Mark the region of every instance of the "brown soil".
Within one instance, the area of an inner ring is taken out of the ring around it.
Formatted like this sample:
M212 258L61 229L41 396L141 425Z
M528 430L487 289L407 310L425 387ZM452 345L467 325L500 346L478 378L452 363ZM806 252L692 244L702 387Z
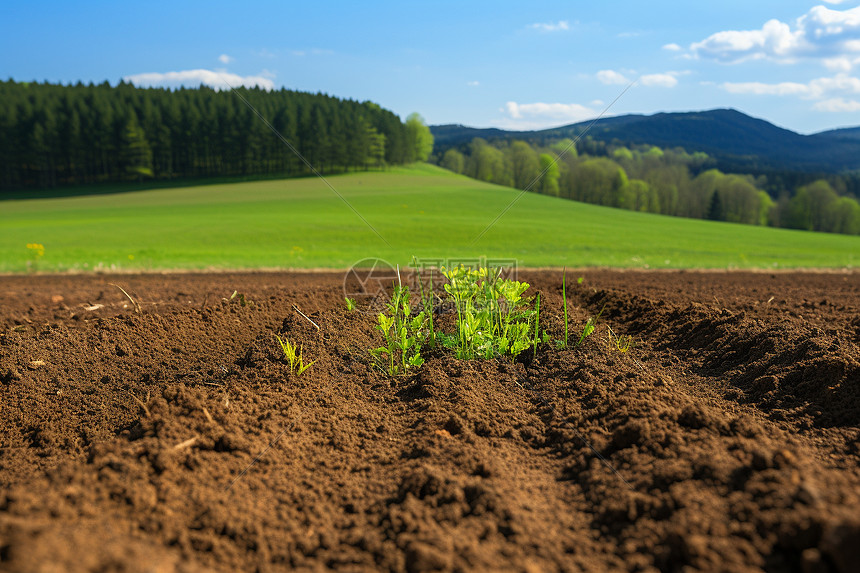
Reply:
M380 343L371 315L344 309L341 274L260 274L26 277L0 279L0 571L473 571L860 571L860 274L644 272L581 271L585 282L567 289L575 338L587 318L606 306L596 331L579 348L543 349L525 360L461 361L439 354L405 376L390 378L372 367L366 349ZM557 339L563 332L560 272L521 273L542 296L542 322ZM291 375L274 335L303 343L305 358L318 361L301 376ZM634 337L634 348L622 353L608 342L608 330ZM139 310L111 283L119 283L140 306Z

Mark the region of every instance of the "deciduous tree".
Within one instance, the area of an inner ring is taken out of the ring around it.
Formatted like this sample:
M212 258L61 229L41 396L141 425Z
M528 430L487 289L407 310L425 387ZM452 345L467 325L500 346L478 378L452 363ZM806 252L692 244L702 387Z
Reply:
M429 128L425 123L421 115L417 113L412 113L407 117L406 124L406 128L407 146L410 154L408 160L415 161L426 161L432 151L434 142L434 138Z

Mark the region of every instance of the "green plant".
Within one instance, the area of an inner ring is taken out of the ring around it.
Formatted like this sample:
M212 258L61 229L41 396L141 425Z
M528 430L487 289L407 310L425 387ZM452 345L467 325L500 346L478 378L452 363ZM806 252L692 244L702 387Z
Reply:
M383 369L390 375L396 375L403 372L409 368L423 364L424 360L421 355L421 351L429 336L427 312L422 311L413 317L410 302L409 288L400 284L394 286L392 299L387 305L388 314L384 313L379 313L377 328L382 332L387 345L371 350L371 355L378 360L385 359Z
M564 325L564 336L563 347L566 348L568 347L569 336L568 325L569 324L568 317L568 313L566 295L566 268L564 268L563 271L562 291L563 297ZM581 282L582 278L580 277L579 281Z
M290 372L300 375L314 364L317 361L315 360L307 364L304 364L303 357L303 346L299 347L288 340L284 340L279 336L275 335L281 346L285 356L289 362L290 368Z
M347 310L347 311L351 312L355 310L357 305L355 300L348 297L345 297L345 302Z
M533 351L535 356L537 352L537 348L539 341L539 325L540 297L540 293L537 293L536 297L535 318L535 329Z
M455 269L441 270L448 281L444 288L455 304L457 312L457 330L454 336L442 335L443 345L455 350L456 356L461 359L484 358L507 355L514 357L531 346L536 348L538 337L538 318L539 308L532 309L527 298L522 298L530 284L501 278L501 271L492 274L488 268L470 269L461 266ZM535 321L535 338L531 336L532 319Z
M431 348L435 348L437 337L434 322L434 300L435 294L433 290L433 277L431 270L431 275L429 283L429 293L424 293L423 281L420 272L416 272L416 276L419 288L419 293L424 313L427 319L426 325L428 330L427 333L427 340L428 344ZM418 262L417 258L413 256L413 265L418 269Z
M38 266L39 260L45 255L45 247L40 243L27 243L26 246L30 260L26 263L31 270L38 270Z
M240 293L235 289L229 298L221 299L225 302L230 302L234 300L238 300L241 306L244 307L252 303L246 300L244 293Z
M589 336L594 332L596 323L602 314L605 309L605 305L598 314L594 317L589 317L577 343L577 347Z

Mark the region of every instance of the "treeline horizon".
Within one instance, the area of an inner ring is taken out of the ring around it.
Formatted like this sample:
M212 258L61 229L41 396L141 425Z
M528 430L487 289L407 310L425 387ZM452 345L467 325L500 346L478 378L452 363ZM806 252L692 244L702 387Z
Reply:
M139 88L125 82L93 84L20 83L0 80L0 190L39 189L86 184L231 176L301 176L312 172L271 130L254 109L321 174L402 164L426 159L432 149L432 134L416 113L405 121L377 104L284 89L268 91L258 88L218 91L205 86L194 88Z
M702 152L687 153L683 148L665 149L649 145L626 146L585 139L575 143L569 139L538 143L512 139L486 140L476 137L468 144L437 151L431 160L446 169L479 180L588 203L656 214L786 228L846 234L860 234L860 202L848 191L854 182L837 175L812 179L789 189L785 183L797 174L783 173L777 182L764 175L725 173L716 168L714 159Z

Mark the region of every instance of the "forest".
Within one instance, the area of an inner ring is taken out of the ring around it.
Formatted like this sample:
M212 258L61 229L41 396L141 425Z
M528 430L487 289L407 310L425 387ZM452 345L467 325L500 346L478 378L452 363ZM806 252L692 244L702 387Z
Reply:
M846 234L860 234L860 205L851 192L853 179L835 175L806 180L792 189L785 185L791 174L769 181L766 175L724 173L714 167L715 162L705 153L645 145L627 146L586 139L576 142L566 139L542 143L505 139L491 141L476 137L469 144L438 151L432 160L447 169L480 180L559 197L595 204L664 215Z
M432 149L432 134L416 113L403 122L396 114L375 104L288 90L266 91L259 88L219 91L203 86L191 89L138 88L128 83L77 84L23 83L0 80L0 190L39 188L111 182L230 176L292 176L310 173L309 166L287 148L292 145L318 172L329 173L425 160ZM273 127L285 141L273 135Z

